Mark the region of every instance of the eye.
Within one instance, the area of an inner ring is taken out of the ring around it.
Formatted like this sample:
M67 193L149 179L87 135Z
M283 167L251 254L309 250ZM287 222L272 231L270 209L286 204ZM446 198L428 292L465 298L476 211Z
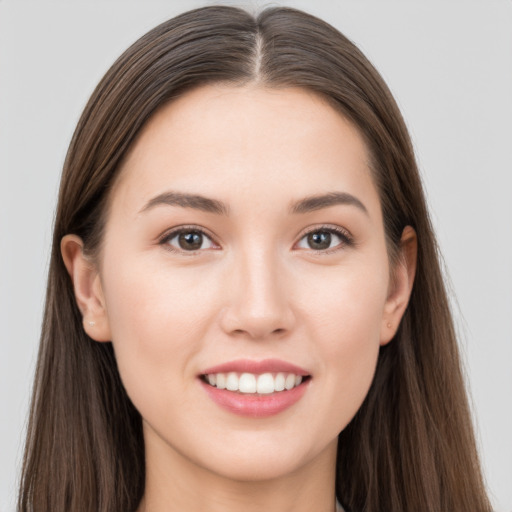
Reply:
M218 247L204 231L196 228L181 228L168 233L160 242L160 244L164 245L170 250L178 252L193 252L203 250L213 249Z
M331 252L331 250L336 250L342 247L352 245L352 239L348 233L339 228L323 227L322 228L311 231L305 234L300 240L297 245L298 248L303 249L311 249L315 251Z

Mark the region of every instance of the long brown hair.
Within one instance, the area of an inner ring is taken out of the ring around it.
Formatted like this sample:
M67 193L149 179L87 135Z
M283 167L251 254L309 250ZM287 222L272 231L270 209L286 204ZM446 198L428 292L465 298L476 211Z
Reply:
M74 233L82 238L86 250L93 255L101 246L109 191L125 155L145 123L161 106L194 87L218 81L241 85L256 81L268 87L301 87L321 95L358 127L370 151L372 173L380 196L390 256L397 255L403 227L410 225L416 230L418 241L417 271L410 303L394 340L381 349L373 385L357 415L339 436L336 484L337 497L347 510L356 512L385 511L490 511L480 471L451 315L438 259L438 253L410 140L397 106L381 77L356 46L326 22L291 8L268 8L255 17L240 9L225 6L196 9L161 24L132 45L111 67L92 95L76 128L64 165L55 223L45 311L28 431L18 506L19 512L91 512L134 511L143 497L145 480L144 449L141 418L127 396L120 379L111 344L94 342L83 331L82 320L60 252L60 241L65 234Z

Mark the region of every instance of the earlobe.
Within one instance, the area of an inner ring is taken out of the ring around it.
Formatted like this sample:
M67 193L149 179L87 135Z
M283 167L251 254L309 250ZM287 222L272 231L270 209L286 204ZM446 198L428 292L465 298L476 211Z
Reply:
M65 235L61 241L61 254L72 283L78 308L82 314L84 331L95 341L111 341L111 336L104 296L99 273L95 264L83 253L83 243L80 237L73 235Z
M417 238L415 230L410 226L406 226L403 231L401 239L399 260L394 270L392 283L385 306L381 330L381 346L389 343L396 333L401 320L408 304L412 290L416 271L417 257Z

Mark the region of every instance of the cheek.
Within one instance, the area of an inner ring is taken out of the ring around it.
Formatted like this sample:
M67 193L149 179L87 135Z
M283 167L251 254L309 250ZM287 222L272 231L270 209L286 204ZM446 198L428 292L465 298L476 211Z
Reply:
M319 352L319 373L326 391L323 395L322 404L326 411L330 411L338 431L345 427L353 417L363 402L373 379L380 346L380 335L382 319L387 293L387 268L379 265L371 266L352 267L348 273L340 269L335 278L323 281L323 287L310 294L310 299L304 302L304 308L308 302L306 317L310 319L309 326L311 339L316 340L316 348ZM309 285L312 289L320 283L312 281Z
M151 271L152 265L143 259L130 261L126 257L109 266L106 261L104 273L106 277L104 289L112 340L121 377L129 395L135 405L149 403L158 396L157 390L168 385L173 389L178 389L186 384L193 373L190 362L201 349L215 314L215 297L212 286L201 285L198 273L158 269Z
M302 274L300 295L301 299L300 308L310 320L312 328L320 330L314 337L322 340L326 350L338 351L344 347L351 347L356 350L367 345L379 345L381 323L387 296L388 280L388 268L378 258L375 262L363 260L357 264L329 270L323 273ZM325 338L325 332L330 333Z

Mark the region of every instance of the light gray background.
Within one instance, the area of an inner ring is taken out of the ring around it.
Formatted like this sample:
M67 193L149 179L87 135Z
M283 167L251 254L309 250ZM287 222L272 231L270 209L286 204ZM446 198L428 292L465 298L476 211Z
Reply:
M292 0L277 2L228 2L253 9L263 5L282 4L302 8L329 21L356 42L383 74L401 106L415 144L429 200L455 297L454 301L485 472L496 512L512 511L512 191L512 2L503 0L451 1ZM12 511L43 304L52 219L60 171L70 137L87 98L107 68L130 43L158 23L182 11L215 2L195 1L57 1L0 0L0 465L0 512Z

